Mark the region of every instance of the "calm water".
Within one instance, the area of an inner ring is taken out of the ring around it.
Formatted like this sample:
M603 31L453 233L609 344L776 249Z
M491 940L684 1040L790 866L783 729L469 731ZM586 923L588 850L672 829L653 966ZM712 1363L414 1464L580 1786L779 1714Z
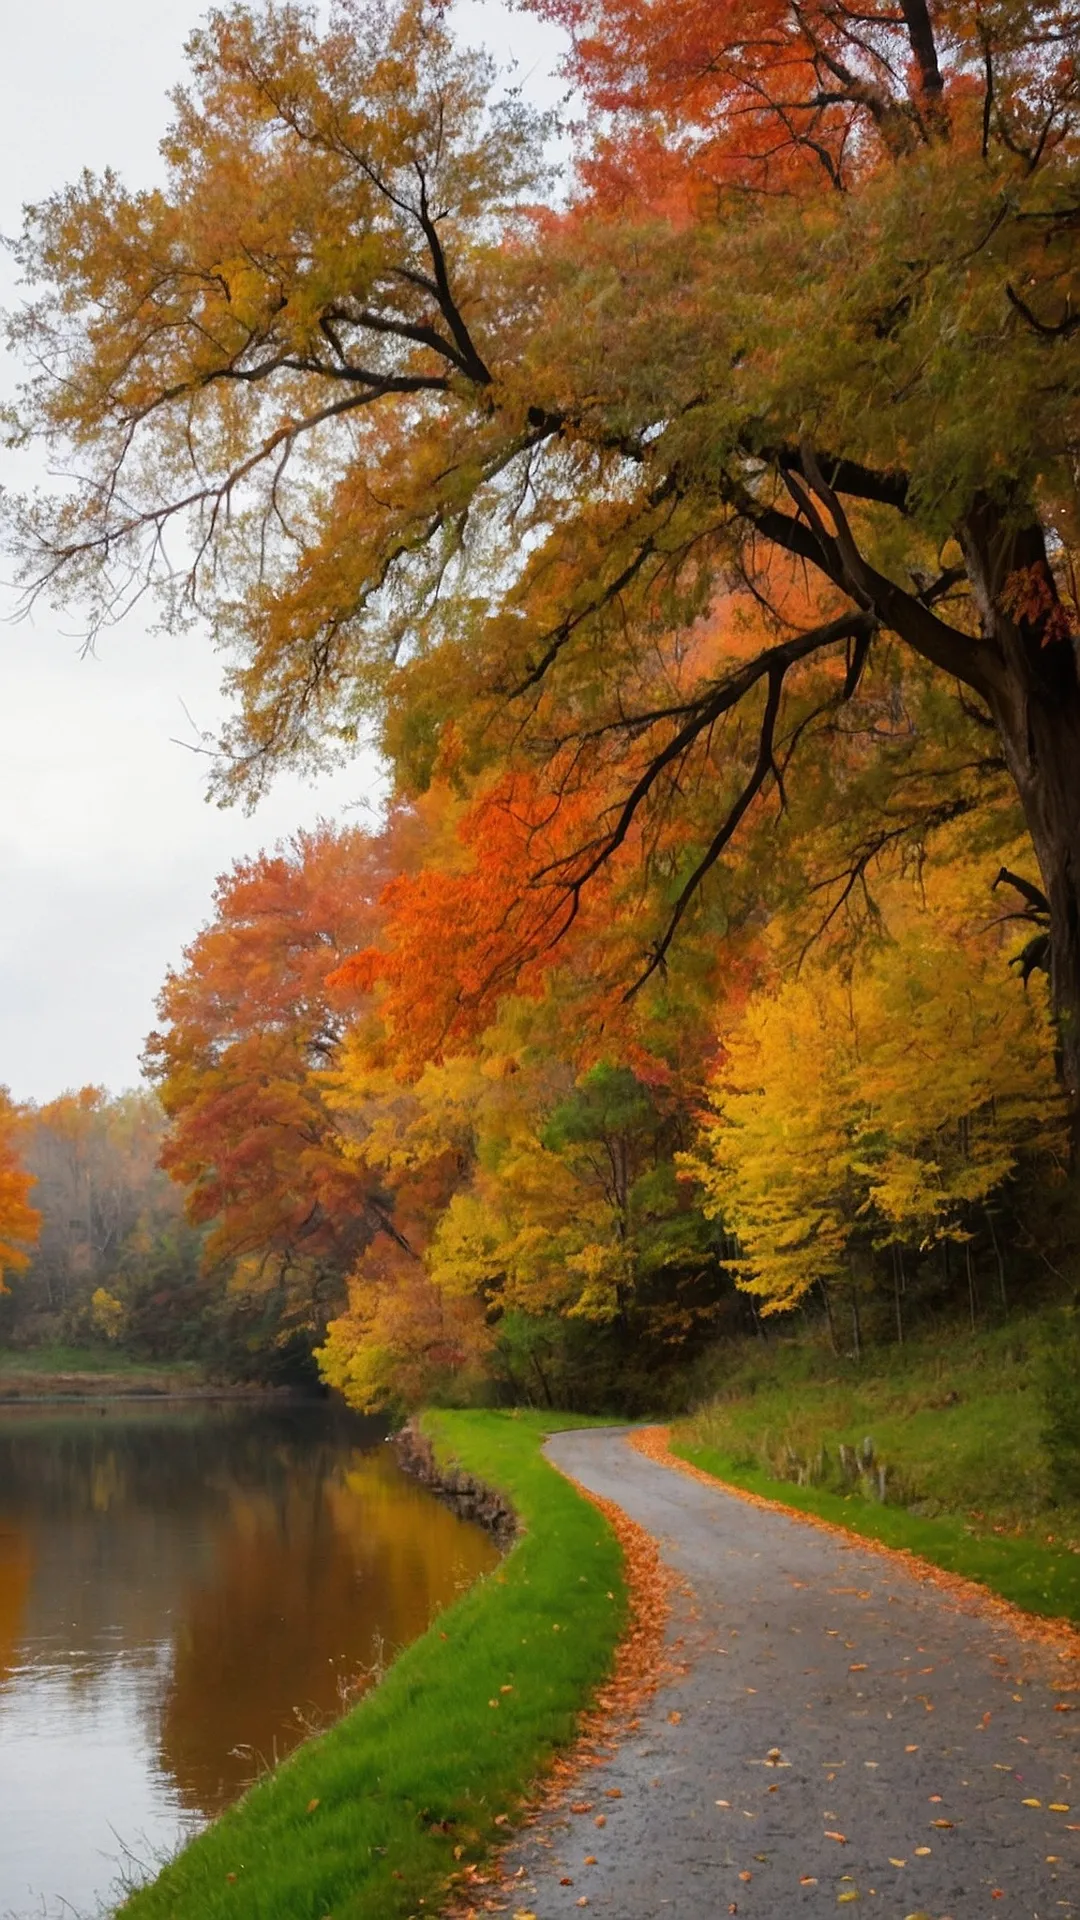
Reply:
M106 1409L0 1410L0 1915L83 1916L107 1905L121 1871L144 1869L238 1794L260 1768L339 1712L358 1676L422 1631L439 1608L496 1561L493 1543L402 1474L391 1451L366 1424L318 1407L268 1411L227 1405L154 1408L115 1405Z

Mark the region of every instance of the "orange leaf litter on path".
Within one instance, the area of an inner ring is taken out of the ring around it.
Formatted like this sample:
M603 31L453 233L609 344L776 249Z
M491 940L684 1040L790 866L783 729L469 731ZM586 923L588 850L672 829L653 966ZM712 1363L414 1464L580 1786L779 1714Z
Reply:
M656 1540L614 1503L596 1495L565 1474L585 1498L604 1515L620 1543L629 1604L627 1629L619 1644L612 1674L581 1718L575 1743L556 1758L526 1803L518 1809L520 1826L527 1828L566 1802L568 1812L582 1815L594 1812L594 1802L579 1797L585 1770L603 1765L626 1735L636 1730L639 1710L655 1690L666 1669L664 1646L674 1575L662 1564ZM443 1920L478 1920L481 1914L507 1911L513 1903L515 1876L508 1873L500 1855L481 1866L469 1866L454 1878L450 1903L442 1909Z
M962 1611L990 1617L1022 1637L1057 1653L1060 1660L1071 1664L1080 1662L1080 1632L1067 1620L1037 1616L1004 1600L976 1582L945 1570L906 1549L889 1547L834 1522L729 1483L679 1457L670 1448L670 1427L656 1426L634 1430L627 1436L629 1444L656 1464L676 1470L748 1504L786 1516L841 1538L845 1543L882 1556L916 1579L933 1583ZM1080 1688L1080 1666L1068 1680L1055 1681L1055 1689L1065 1691Z

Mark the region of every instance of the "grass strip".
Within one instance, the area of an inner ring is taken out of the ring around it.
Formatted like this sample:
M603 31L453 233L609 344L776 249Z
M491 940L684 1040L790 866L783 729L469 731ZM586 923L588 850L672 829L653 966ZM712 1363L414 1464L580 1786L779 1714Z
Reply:
M676 1431L671 1438L671 1452L694 1466L731 1485L806 1514L817 1516L885 1546L908 1550L945 1571L974 1580L1015 1605L1035 1614L1080 1622L1080 1553L1035 1542L1029 1537L981 1533L959 1516L924 1517L900 1507L877 1503L855 1493L845 1495L774 1478L711 1447L686 1443Z
M611 1668L627 1605L618 1544L604 1518L541 1457L545 1432L590 1421L526 1414L438 1412L424 1420L438 1453L509 1496L526 1530L497 1570L470 1590L395 1661L381 1685L329 1731L303 1746L179 1854L152 1883L130 1895L120 1910L127 1920L405 1920L432 1901L455 1868L480 1859L503 1834L495 1820L510 1812L556 1750L572 1738L580 1711Z

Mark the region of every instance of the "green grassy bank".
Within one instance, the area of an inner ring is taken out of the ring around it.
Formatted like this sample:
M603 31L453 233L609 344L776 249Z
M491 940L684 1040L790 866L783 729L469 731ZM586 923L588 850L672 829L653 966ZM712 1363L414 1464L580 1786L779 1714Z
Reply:
M439 1412L425 1421L439 1453L509 1495L527 1530L497 1571L474 1587L398 1658L380 1686L328 1732L303 1746L123 1905L125 1920L392 1920L431 1905L454 1866L480 1858L500 1834L495 1819L511 1809L554 1750L572 1737L578 1711L609 1670L627 1607L618 1546L604 1520L540 1455L541 1438L553 1426L589 1423L524 1414Z
M0 1400L95 1397L141 1393L184 1394L207 1387L205 1371L195 1362L154 1363L136 1360L106 1346L92 1348L52 1345L31 1349L0 1349Z
M937 1333L899 1348L870 1351L859 1364L805 1343L755 1343L733 1356L722 1386L692 1418L676 1423L672 1446L682 1457L731 1483L840 1524L890 1546L907 1548L945 1569L972 1578L1025 1609L1080 1621L1080 1508L1056 1501L1041 1435L1040 1366L1055 1325L1053 1316L1035 1316L973 1335ZM873 1459L867 1471L852 1470L852 1456L871 1440ZM880 1469L885 1470L884 1501L878 1498Z

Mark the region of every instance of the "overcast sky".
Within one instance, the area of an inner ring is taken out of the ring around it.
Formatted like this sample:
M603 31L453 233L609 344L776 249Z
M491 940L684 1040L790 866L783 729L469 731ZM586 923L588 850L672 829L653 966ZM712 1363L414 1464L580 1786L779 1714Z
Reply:
M236 859L322 817L363 819L378 802L378 768L366 760L312 786L284 777L253 817L205 803L205 763L174 740L217 725L223 709L217 686L221 664L205 634L168 638L148 633L137 617L101 637L95 658L81 658L76 624L39 611L32 624L11 625L15 595L0 588L0 1054L0 1078L18 1099L46 1099L63 1089L93 1082L118 1090L139 1079L138 1058L164 973L208 916L214 879ZM40 199L87 168L114 166L130 185L148 184L159 172L157 145L167 119L166 90L184 74L183 40L205 10L195 0L31 0L5 9L3 62L0 66L0 232L17 232L22 204ZM456 10L464 38L489 45L502 63L517 59L517 79L544 105L555 98L556 35L488 0L472 0ZM33 478L24 459L3 455L0 479L17 489ZM0 262L0 302L17 298L9 261ZM0 383L9 392L15 370L8 362Z

